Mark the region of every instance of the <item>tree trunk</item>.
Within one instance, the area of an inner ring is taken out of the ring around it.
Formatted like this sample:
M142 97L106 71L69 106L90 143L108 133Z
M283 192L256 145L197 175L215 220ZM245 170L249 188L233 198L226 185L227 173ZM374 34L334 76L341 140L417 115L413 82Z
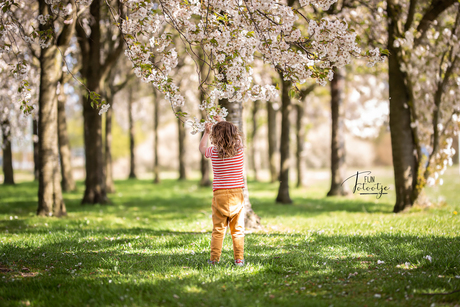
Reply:
M105 146L104 150L105 158L105 184L107 193L115 193L115 188L113 178L113 164L111 152L112 136L112 127L113 105L114 100L113 97L114 94L112 90L111 85L108 85L106 92L106 96L107 102L110 106L106 113L105 128L105 142L104 146Z
M153 167L154 173L154 183L158 184L159 182L160 184L159 162L158 144L159 140L158 136L159 116L159 101L157 98L155 88L153 97L154 103L154 169Z
M408 106L409 97L405 82L404 75L401 69L397 51L393 46L396 34L396 24L388 23L388 49L391 55L388 60L389 74L389 94L390 100L389 104L390 108L389 122L391 137L393 165L394 170L396 201L393 212L399 212L413 205L412 193L416 178L416 158L414 154L415 147L414 143L414 139L410 125L410 110ZM393 10L388 10L388 15L392 14ZM389 21L393 16L389 16Z
M200 186L204 186L207 187L212 185L212 183L210 179L210 171L211 169L210 160L205 158L204 155L201 155L201 165L200 163L201 169L201 175ZM206 65L203 63L200 68L200 81L202 82L206 79L207 75ZM201 104L206 98L205 92L201 89L200 90L200 102ZM203 54L203 50L199 49L198 52L200 58L206 59L206 57L204 53ZM202 109L201 113L202 119L206 119L206 111ZM201 135L202 137L203 135L204 131Z
M71 159L71 153L67 129L65 107L65 102L64 97L58 97L58 137L59 149L61 172L62 181L61 183L63 191L67 192L75 190L75 182L73 178L72 172ZM61 83L61 90L63 90L64 84Z
M62 193L60 179L58 152L58 121L57 112L58 112L56 91L58 82L62 73L62 56L57 46L53 44L48 47L41 50L40 59L40 80L39 93L38 124L39 140L38 144L39 150L39 177L38 204L37 215L44 216L62 216L67 214L65 205L62 198ZM44 0L39 0L39 14L44 16L48 14L48 6ZM68 35L64 40L69 39L73 31L66 26L62 33ZM39 29L46 32L49 29L50 25L40 25ZM63 37L59 36L58 42Z
M187 179L186 168L186 157L185 159L186 152L186 148L185 144L186 138L186 133L184 125L180 119L178 117L178 129L179 157L179 176L178 180L185 180Z
M255 143L258 126L257 123L257 114L259 105L259 101L254 101L253 103L252 118L252 124L251 145L251 159L254 175L254 179L255 181L259 181L259 177L257 161L256 156L256 148Z
M99 203L103 204L108 201L105 186L105 181L103 169L102 134L102 128L101 117L96 109L91 106L91 100L89 94L83 104L84 130L85 156L86 160L85 167L86 171L85 190L81 204L94 204ZM91 33L88 41L88 45L82 53L83 59L82 75L87 82L86 85L91 92L100 93L101 84L101 47L100 10L101 0L95 0L91 3L90 12L92 16ZM82 39L88 39L84 36Z
M277 125L276 118L277 110L274 109L272 102L267 101L266 104L267 111L268 131L268 158L270 174L270 181L273 183L278 180L279 174L277 171L276 163L277 141Z
M8 118L1 123L2 136L3 144L2 149L3 147L3 172L4 178L3 185L15 185L14 179L13 164L12 154L11 141L11 128Z
M137 177L135 173L135 127L133 119L133 90L132 85L129 89L128 108L129 126L129 130L130 152L130 169L129 178L132 179L136 179Z
M39 180L39 156L38 135L38 120L33 118L32 123L32 132L33 150L34 170L34 180L37 181Z
M210 161L203 156L205 155L201 155L201 165L200 163L201 169L201 175L200 186L207 186L205 187L211 186L210 173ZM203 111L201 111L202 118L206 118L206 113L203 109ZM203 101L203 94L202 97L201 101Z
M290 123L289 118L290 112L292 108L291 99L289 96L289 91L292 84L288 81L284 81L281 73L280 77L282 80L282 105L281 109L282 115L281 134L280 151L280 174L279 178L280 182L278 194L276 202L284 204L288 204L292 203L289 193L289 175L290 137Z
M297 121L296 122L296 157L297 179L297 187L300 187L304 185L304 164L303 153L305 145L305 117L304 115L305 111L305 107L306 97L296 104Z
M227 99L222 99L224 100L220 100L220 105L228 110L228 114L226 120L236 125L238 129L244 140L243 119L243 106L241 102L234 102L230 103ZM261 229L260 218L253 210L249 198L249 194L247 184L247 177L245 171L243 175L244 175L245 186L244 190L245 208L245 229ZM246 158L245 161L246 164Z
M327 195L328 196L348 195L349 191L346 185L342 185L343 180L345 180L345 136L342 107L344 102L343 95L344 97L344 73L343 69L334 69L334 79L330 82L331 90L331 109L332 125L331 148L331 187Z

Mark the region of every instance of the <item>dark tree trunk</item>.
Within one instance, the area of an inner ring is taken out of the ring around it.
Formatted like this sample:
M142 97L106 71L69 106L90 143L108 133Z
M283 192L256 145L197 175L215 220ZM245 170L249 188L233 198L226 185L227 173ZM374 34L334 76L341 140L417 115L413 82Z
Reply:
M335 69L334 79L330 82L331 90L331 116L332 120L331 153L331 187L326 196L330 196L347 195L349 191L346 185L342 185L343 180L345 180L345 136L342 107L343 109L344 98L343 100L345 83L343 69Z
M179 176L178 180L185 180L187 179L186 168L186 148L185 144L186 140L186 133L184 125L182 121L178 118L178 137L179 153L178 151L179 157Z
M1 123L2 136L3 144L2 149L3 147L3 166L2 164L4 178L3 185L13 185L15 184L14 180L13 165L12 153L11 142L11 128L8 118Z
M276 163L277 141L277 127L276 116L277 112L274 108L272 102L267 101L266 104L267 111L268 131L268 159L270 174L270 181L273 183L279 179L279 174L277 171Z
M201 175L200 186L211 186L212 183L210 179L210 171L211 169L210 160L205 158L204 155L201 155L201 161L200 165ZM200 71L201 82L206 79L207 75L206 65L202 64ZM206 98L205 92L201 89L200 90L200 103L207 99ZM202 109L201 114L202 119L206 119L206 111ZM200 58L205 58L203 52L200 48L198 51ZM203 133L200 135L203 136Z
M101 117L98 113L98 110L92 107L89 94L84 101L83 106L84 128L85 157L86 159L85 168L86 172L85 189L82 204L94 204L99 203L103 204L108 201L106 193L103 165L102 136L102 128ZM91 32L89 39L81 26L77 26L79 41L82 52L82 76L86 81L86 85L89 91L100 94L102 76L101 53L102 43L101 45L100 12L101 0L94 0L90 6L90 14L92 15Z
M201 157L201 161L200 165L201 175L200 186L211 186L210 173L210 163L209 159L206 159L202 154ZM202 118L206 118L206 113L205 111L201 111ZM202 99L200 101L204 100L202 95Z
M158 144L159 140L158 136L159 116L159 101L157 97L155 89L154 90L153 96L154 108L154 166L153 170L154 172L154 183L157 183L156 184L160 183L159 162Z
M226 120L234 124L238 127L239 131L242 136L244 141L243 118L243 107L241 102L229 102L225 99L220 100L220 105L228 110L228 114ZM260 229L261 225L260 222L260 218L253 210L249 198L249 194L247 186L247 178L244 172L245 189L244 187L245 211L245 229Z
M64 25L57 41L57 45L53 44L48 47L41 50L40 59L40 79L38 109L39 155L39 176L38 205L37 214L43 216L61 216L66 215L66 208L62 198L62 191L60 181L59 163L58 154L58 111L56 91L58 82L62 73L62 60L61 52L64 52L73 34L75 22ZM44 0L39 0L39 15L48 15L48 6ZM43 25L39 24L40 31L46 31L50 29L50 24ZM75 6L73 10L75 13Z
M289 193L289 175L290 137L290 123L289 118L290 112L292 108L291 99L289 95L289 91L291 87L291 82L283 80L282 85L282 98L281 96L282 104L281 108L282 116L281 132L280 151L280 174L279 178L280 182L278 194L276 200L276 202L284 204L288 204L292 203ZM280 73L280 78L283 79L283 77Z
M305 117L304 115L305 111L305 107L306 97L296 104L297 121L296 122L296 158L297 180L297 187L300 187L304 185L304 164L303 153L305 145Z
M252 124L251 145L251 159L254 175L254 179L255 181L259 181L259 175L257 162L256 155L256 148L255 144L256 136L258 128L257 119L257 114L259 106L259 101L254 101L253 103L252 118Z
M115 187L113 179L113 164L111 151L112 139L112 127L113 105L114 100L113 97L114 94L111 85L108 85L106 92L106 96L107 102L111 107L107 110L106 114L105 127L105 142L104 146L105 146L104 150L105 158L105 184L107 193L115 193Z
M132 85L129 90L128 106L129 128L130 153L130 169L129 178L132 179L136 179L137 177L135 173L135 127L133 119L133 90Z
M61 173L62 181L61 183L63 191L67 192L75 190L75 182L73 178L72 172L71 159L71 151L68 136L66 120L65 106L65 102L64 97L58 97L58 136L59 150L61 169ZM61 82L61 88L65 85Z
M415 148L414 139L410 125L410 110L408 106L409 96L405 83L404 75L400 67L400 61L398 57L398 52L393 46L394 41L397 34L395 27L398 25L389 22L388 27L388 49L391 55L388 60L389 74L389 94L390 100L389 104L390 108L389 123L391 135L392 153L396 193L396 201L393 212L399 212L403 210L407 207L411 207L413 203L412 194L416 180L416 168L417 162L414 153ZM390 21L394 12L390 8L388 11Z
M38 136L38 120L33 118L32 123L32 131L33 149L34 169L34 180L38 182L39 176L39 155Z

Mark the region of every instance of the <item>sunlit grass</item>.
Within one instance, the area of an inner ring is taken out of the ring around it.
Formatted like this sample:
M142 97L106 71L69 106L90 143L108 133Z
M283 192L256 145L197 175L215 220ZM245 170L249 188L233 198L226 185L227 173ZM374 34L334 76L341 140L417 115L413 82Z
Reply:
M35 217L38 184L30 182L21 183L14 187L0 187L0 305L11 306L125 306L358 306L371 305L406 306L455 305L460 295L424 296L424 292L449 292L460 288L460 223L459 218L460 202L456 192L460 184L458 169L451 168L447 173L444 186L427 189L427 194L434 200L441 200L442 205L415 209L399 214L393 214L394 191L380 199L370 196L324 197L328 189L328 180L311 181L307 188L291 189L294 205L279 205L274 203L278 184L249 182L253 210L262 218L263 230L247 234L245 255L248 265L243 268L234 268L231 238L226 236L221 264L215 267L208 267L211 221L211 189L199 187L197 180L182 182L167 178L159 185L152 184L150 180L136 180L116 181L117 193L110 195L111 205L80 206L83 183L78 183L78 191L65 194L68 216L60 219ZM376 171L376 178L386 184L393 184L387 170Z

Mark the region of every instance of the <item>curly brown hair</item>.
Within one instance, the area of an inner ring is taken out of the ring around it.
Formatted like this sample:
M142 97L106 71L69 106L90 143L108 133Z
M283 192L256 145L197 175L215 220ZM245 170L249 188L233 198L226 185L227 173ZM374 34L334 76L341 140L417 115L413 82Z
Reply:
M215 146L218 152L218 156L221 158L229 158L235 156L238 152L243 146L241 140L239 131L236 125L226 121L222 121L214 125L210 137L211 143Z

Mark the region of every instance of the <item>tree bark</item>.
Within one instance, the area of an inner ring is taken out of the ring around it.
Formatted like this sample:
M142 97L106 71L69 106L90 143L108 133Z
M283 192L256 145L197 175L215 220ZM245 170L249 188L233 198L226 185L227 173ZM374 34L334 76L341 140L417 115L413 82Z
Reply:
M296 157L297 179L297 187L300 187L304 185L304 164L303 153L305 145L305 115L304 117L305 109L305 105L306 97L296 104L297 121L296 122Z
M388 11L388 49L391 55L388 60L389 86L390 107L389 122L391 137L393 165L394 170L396 201L393 212L399 212L403 210L407 207L411 207L413 203L412 194L413 188L416 181L416 158L414 154L415 147L414 138L410 124L411 113L408 106L409 96L403 73L400 66L400 61L398 57L398 51L392 46L397 35L396 29L397 25L391 21L395 13L390 5Z
M200 186L204 186L206 187L211 186L212 183L210 179L210 163L209 159L206 159L202 154L201 156L201 161L200 165L201 175ZM203 109L201 112L202 118L206 118L206 113ZM202 95L200 102L204 100ZM203 137L203 132L202 135Z
M71 159L71 151L68 136L66 120L65 106L65 102L64 97L58 97L58 135L59 151L61 171L61 175L62 179L61 183L63 191L67 192L75 190L75 182L73 178L72 172ZM64 83L63 85L61 81L61 90L63 90Z
M153 167L154 175L154 183L156 184L160 183L159 162L158 144L159 140L158 136L159 116L159 101L157 97L155 89L154 90L153 96L154 108L154 169Z
M241 102L234 102L230 103L227 99L223 99L218 103L223 107L224 107L228 110L228 114L226 120L236 125L244 141L243 118L243 106ZM250 202L248 189L247 184L247 177L245 171L244 174L245 188L243 189L244 193L245 207L245 229L261 229L260 218L253 210ZM246 158L245 161L246 164Z
M129 178L132 179L136 179L137 177L135 173L135 127L133 119L133 90L132 85L129 90L128 106L129 128L130 153L130 169Z
M62 60L61 51L64 53L74 32L75 22L71 22L64 25L61 32L58 37L56 43L42 49L39 60L40 62L40 81L39 92L38 125L39 141L38 145L39 151L39 177L38 204L37 215L44 216L62 216L67 214L65 205L63 200L60 179L58 152L58 111L56 90L58 82L62 74ZM39 0L39 14L44 16L48 14L48 6L44 0ZM44 31L50 30L51 24L40 25L39 30ZM74 14L71 17L74 21L76 17L75 8L73 5Z
M85 189L82 204L94 204L99 203L103 204L108 201L106 191L103 164L102 139L102 122L97 110L92 108L89 94L83 104L84 130L85 156L86 160L85 167L86 172ZM86 86L89 91L99 93L106 73L109 67L113 66L117 58L115 52L109 53L103 65L101 62L101 33L100 24L101 18L100 14L101 0L94 0L90 6L90 13L92 16L91 33L88 39L82 26L78 22L77 30L83 63L81 72L83 77L86 81Z
M277 127L276 116L277 112L274 108L272 102L267 101L266 104L267 113L268 129L268 158L270 174L270 181L273 183L279 179L279 174L277 171L276 163L277 141Z
M279 75L282 81L282 98L281 96L282 104L281 108L282 116L281 132L280 153L280 174L279 178L280 182L278 193L276 200L276 202L284 204L288 204L292 203L289 193L289 175L290 137L290 123L289 118L290 112L292 108L291 99L289 96L289 91L292 84L288 81L283 80L282 74Z
M38 120L33 118L32 123L32 132L33 150L34 170L34 180L37 181L39 180L39 156L38 135Z
M179 162L179 176L178 180L186 180L187 178L186 165L186 157L185 159L186 152L186 148L185 144L186 140L186 133L184 125L180 119L179 118L177 119L178 123L178 140L179 150L178 154Z
M11 128L8 118L1 123L2 136L3 146L2 145L3 151L3 162L2 164L4 180L3 183L5 185L15 185L14 179L13 164L12 154L11 141Z
M252 124L251 145L251 159L254 175L254 179L255 181L259 181L259 171L256 159L256 148L255 144L256 136L258 128L257 121L257 114L259 107L259 101L254 101L253 103L252 118Z
M345 136L342 106L343 108L344 98L343 100L345 83L343 69L334 69L334 79L330 82L331 92L331 109L332 125L331 148L331 186L327 196L332 196L347 195L349 192L347 185L342 185L343 180L345 180Z
M105 146L104 150L105 158L105 184L107 193L115 193L115 187L113 179L113 164L111 151L112 139L112 124L113 110L113 106L114 98L113 100L114 93L111 85L106 87L106 95L107 103L109 103L111 107L107 110L106 114L105 127L105 142L104 146Z

